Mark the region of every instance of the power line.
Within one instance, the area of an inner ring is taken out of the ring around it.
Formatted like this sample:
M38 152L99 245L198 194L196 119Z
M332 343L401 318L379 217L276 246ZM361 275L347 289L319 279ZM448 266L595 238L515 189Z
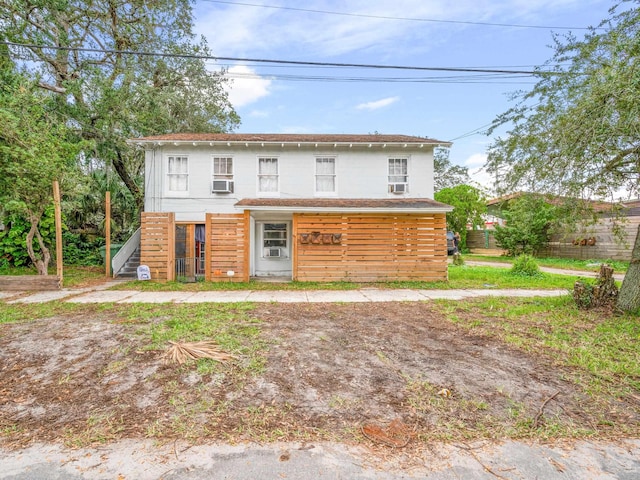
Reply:
M290 81L345 82L394 83L450 83L468 84L472 83L495 84L499 83L504 84L532 84L528 82L504 81L509 80L525 79L526 77L518 75L478 75L456 76L412 77L373 77L351 76L334 76L294 74L290 75L277 73L275 74L266 73L260 74L237 72L224 72L225 77L233 79L256 79Z
M523 28L553 30L589 30L593 27L552 26L517 24L484 22L435 19L423 18L401 17L366 14L361 14L312 9L307 9L292 7L265 5L218 0L200 0L204 2L233 5L292 11L341 16L366 18L401 21L408 21L428 23L439 23L498 27Z
M92 53L116 54L121 55L155 56L155 57L192 59L222 61L245 62L252 62L264 64L298 65L311 66L374 69L406 70L417 71L437 71L467 73L485 73L527 75L536 75L544 73L552 74L556 72L523 70L494 69L459 67L428 67L393 65L347 63L319 62L249 58L188 54L182 54L125 50L79 47L53 46L37 44L25 44L0 40L0 44L16 47L40 49L45 49Z

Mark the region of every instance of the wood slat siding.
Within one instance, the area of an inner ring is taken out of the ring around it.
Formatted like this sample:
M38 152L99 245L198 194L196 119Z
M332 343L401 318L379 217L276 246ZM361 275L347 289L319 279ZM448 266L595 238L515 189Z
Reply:
M140 263L149 267L152 280L174 280L175 276L175 270L174 266L175 256L175 216L173 212L165 213L143 212L141 216L141 230Z
M51 275L25 275L23 276L0 276L0 291L40 291L61 290L61 281L60 277Z
M601 220L598 224L584 228L582 232L569 232L553 235L547 247L538 255L553 257L583 259L598 259L631 260L631 252L636 236L640 222L640 217L635 216L626 218L626 222L622 227L624 234L624 243L617 242L612 230L613 224L612 220L608 218ZM595 245L573 245L574 240L587 239L593 236L596 240Z
M446 223L444 214L413 215L339 214L296 214L293 220L294 248L294 279L301 281L349 281L360 282L413 280L438 281L447 279ZM300 242L300 234L309 234L313 232L342 235L340 244L304 244Z
M206 281L227 281L240 282L249 280L249 266L248 262L249 236L248 215L242 214L206 214L206 221L207 243L205 275ZM227 271L234 271L234 277L227 276Z
M624 243L617 242L612 232L612 219L602 219L598 224L584 228L582 232L563 232L552 235L548 246L537 255L543 257L550 257L584 259L599 259L630 260L632 247L640 224L640 216L627 217L626 223L622 226L624 233ZM479 249L498 249L492 230L488 230L488 248L485 239L485 231L467 231L467 246L476 253L480 253ZM594 237L596 241L595 245L574 245L573 240Z

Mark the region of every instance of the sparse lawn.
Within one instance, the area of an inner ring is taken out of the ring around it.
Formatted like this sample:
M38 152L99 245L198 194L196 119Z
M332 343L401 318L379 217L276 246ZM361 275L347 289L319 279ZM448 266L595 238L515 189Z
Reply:
M636 438L640 433L640 317L578 310L569 298L492 298L463 301L397 302L374 304L109 304L75 305L57 302L29 305L0 304L0 364L4 387L0 413L0 444L25 445L33 441L58 441L71 446L93 445L125 438L151 437L163 443L178 438L196 441L257 442L326 440L370 444L359 429L366 422L383 422L399 418L413 432L406 453L438 441L462 442L488 439ZM203 360L179 366L163 364L160 357L168 342L206 340L216 341L223 350L238 356L230 365Z
M488 336L514 346L532 355L546 355L554 359L558 365L578 368L572 379L595 395L607 390L622 398L630 395L640 401L640 386L640 314L615 315L603 310L578 310L571 296L562 297L516 300L505 298L487 298L472 302L455 302L435 301L439 309L451 322L464 327L473 335Z
M97 283L103 281L105 277L105 268L94 266L64 266L63 271L63 287L68 288L80 287ZM16 276L23 275L37 275L35 268L23 267L12 267L10 268L0 268L0 275L12 275ZM49 267L48 271L49 275L56 275L57 271L55 265Z
M543 273L534 277L524 277L511 274L507 269L481 266L457 266L449 265L449 282L396 282L374 283L332 282L327 283L317 282L296 282L274 283L253 281L249 282L203 282L190 283L170 282L134 281L126 282L113 287L111 289L128 290L157 291L198 291L221 290L351 290L368 287L396 289L400 288L419 289L479 289L494 288L545 289L572 289L574 284L578 277Z
M630 262L625 261L606 259L590 259L584 260L560 258L535 258L536 262L541 266L548 267L571 270L586 271L594 272L597 271L601 263L607 263L613 266L616 273L625 273ZM514 258L505 256L486 256L474 254L465 254L464 258L469 260L506 263L513 263Z

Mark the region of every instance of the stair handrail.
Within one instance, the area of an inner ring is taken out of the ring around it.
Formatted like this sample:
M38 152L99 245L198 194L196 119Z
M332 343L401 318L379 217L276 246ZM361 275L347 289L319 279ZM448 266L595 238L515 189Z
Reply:
M131 256L140 245L141 237L141 230L139 227L129 238L116 254L113 257L111 263L113 275L114 279L116 277L121 269L126 263Z

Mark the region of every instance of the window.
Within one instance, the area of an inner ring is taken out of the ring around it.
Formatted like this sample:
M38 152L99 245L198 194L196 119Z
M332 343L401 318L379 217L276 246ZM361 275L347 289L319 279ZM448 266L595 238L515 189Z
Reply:
M287 232L287 223L265 223L263 226L263 258L279 258L286 257L287 239L288 235Z
M408 177L408 158L388 158L388 174L389 192L396 193L403 193L407 191Z
M263 245L265 248L276 247L287 248L287 223L265 223L263 227Z
M167 172L168 176L168 191L173 192L188 192L188 157L184 156L168 156L168 168Z
M335 160L333 157L318 157L316 160L316 174L315 187L316 193L335 193L336 189Z
M278 180L278 158L259 158L258 181L258 191L264 193L276 193L279 191Z
M233 158L229 157L213 157L213 172L212 193L231 193L234 191L233 174Z

